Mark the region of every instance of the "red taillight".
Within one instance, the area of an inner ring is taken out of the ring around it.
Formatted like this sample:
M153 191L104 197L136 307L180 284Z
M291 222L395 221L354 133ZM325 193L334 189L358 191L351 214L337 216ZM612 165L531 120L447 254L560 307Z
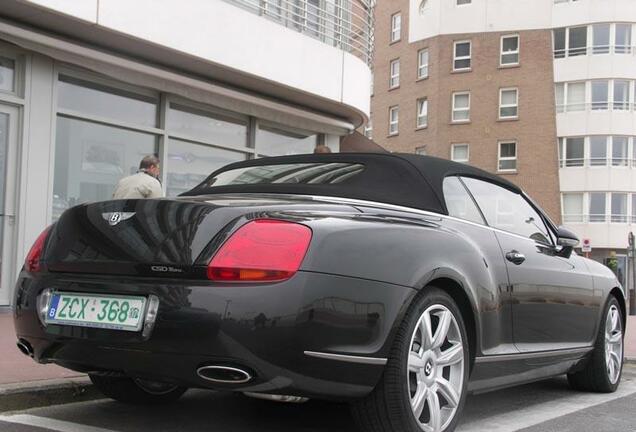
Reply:
M39 272L41 268L40 265L40 261L45 242L50 231L51 227L49 226L39 235L31 248L28 253L25 262L25 269L30 272Z
M291 278L298 270L308 249L312 235L311 229L304 225L296 223L278 220L261 219L249 222L237 230L223 245L210 262L207 269L208 278L215 281L242 282L277 281Z

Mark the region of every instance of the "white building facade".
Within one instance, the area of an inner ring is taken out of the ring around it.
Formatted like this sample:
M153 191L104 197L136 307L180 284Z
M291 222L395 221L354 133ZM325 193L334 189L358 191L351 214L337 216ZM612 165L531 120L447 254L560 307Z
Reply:
M624 282L628 233L636 230L636 46L636 1L625 0L410 0L408 37L410 44L440 35L499 32L520 32L526 30L546 30L552 33L554 100L545 100L545 106L536 105L534 109L554 108L556 127L554 152L558 152L562 223L589 241L592 248L591 257L610 265ZM515 55L524 58L517 45ZM520 100L527 95L519 94Z
M6 0L0 10L0 228L1 259L0 306L10 304L15 277L32 242L42 230L73 204L109 199L118 179L136 171L142 156L156 153L162 161L162 182L166 196L174 196L193 187L214 170L228 163L258 157L312 152L315 146L323 143L338 152L341 139L366 122L369 115L373 21L371 6L364 0L184 0L179 2L168 0L44 0L20 1Z

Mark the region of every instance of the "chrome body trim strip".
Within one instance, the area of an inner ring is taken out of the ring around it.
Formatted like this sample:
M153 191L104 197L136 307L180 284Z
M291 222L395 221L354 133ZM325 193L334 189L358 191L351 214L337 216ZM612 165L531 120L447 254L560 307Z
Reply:
M365 364L376 365L384 365L388 362L387 358L383 358L369 357L349 355L337 354L321 352L307 351L303 351L306 356L324 359L333 360L351 363Z
M510 354L475 357L475 363L489 363L501 361L523 360L527 360L541 358L573 355L586 354L590 352L595 348L591 347L586 347L580 348L562 350L533 352L526 353Z

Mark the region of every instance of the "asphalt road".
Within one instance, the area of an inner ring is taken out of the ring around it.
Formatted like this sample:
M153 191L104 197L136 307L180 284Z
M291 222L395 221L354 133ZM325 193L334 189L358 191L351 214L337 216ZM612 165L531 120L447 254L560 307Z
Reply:
M283 432L288 431L325 432L356 431L347 406L314 401L298 405L283 404L250 399L241 395L190 390L181 400L167 407L149 408L132 407L105 400L41 408L0 415L0 432L43 432L47 431L70 432L142 432L211 431L218 432L233 431ZM604 432L636 432L636 366L626 366L622 384L617 393L606 395L581 393L570 390L564 378L560 378L482 395L471 396L468 400L463 419L458 430L462 432L486 431L491 432L510 432L514 431L535 432L581 432L585 431Z

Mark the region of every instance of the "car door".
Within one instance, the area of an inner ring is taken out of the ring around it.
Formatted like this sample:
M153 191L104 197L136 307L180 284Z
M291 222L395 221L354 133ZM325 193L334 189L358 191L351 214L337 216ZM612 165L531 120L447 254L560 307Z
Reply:
M512 314L513 340L519 350L525 352L581 347L587 345L593 340L601 297L594 291L592 278L583 259L574 254L567 258L558 256L554 233L548 228L542 215L523 195L486 181L472 178L463 178L464 182L480 207L489 225L494 228L508 271L509 285Z

